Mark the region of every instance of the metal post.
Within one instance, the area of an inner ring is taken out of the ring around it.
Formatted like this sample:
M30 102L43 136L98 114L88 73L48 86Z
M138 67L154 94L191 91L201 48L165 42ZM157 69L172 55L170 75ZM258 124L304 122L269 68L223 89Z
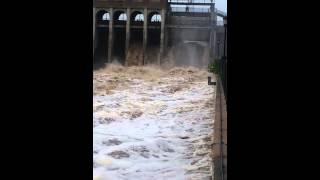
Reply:
M227 35L227 26L228 25L224 24L224 31L225 29L224 34L224 57L226 57L226 52L225 54L226 50L226 41L227 37L226 39Z
M227 24L226 20L227 20L225 16L224 19L225 17L224 21L225 19L224 26L224 31L225 29L224 34L224 55L223 59L224 63L223 61L224 65L223 70L224 71L223 74L223 87L225 95L226 100L227 98L226 99L227 95L227 73L226 75L227 71L227 61L226 52L227 36Z
M217 48L218 48L217 53L217 57L219 60L220 56L220 41L217 41Z

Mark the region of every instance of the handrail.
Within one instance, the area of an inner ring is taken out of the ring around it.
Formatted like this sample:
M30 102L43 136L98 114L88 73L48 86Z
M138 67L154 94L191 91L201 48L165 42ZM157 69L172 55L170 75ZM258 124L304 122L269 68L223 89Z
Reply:
M171 7L171 11L174 12L191 12L202 13L206 13L210 12L210 8L201 8L185 7Z
M227 13L217 9L215 9L215 13L216 12L218 16L227 17Z
M207 3L208 4L215 3L215 0L168 0L168 3Z

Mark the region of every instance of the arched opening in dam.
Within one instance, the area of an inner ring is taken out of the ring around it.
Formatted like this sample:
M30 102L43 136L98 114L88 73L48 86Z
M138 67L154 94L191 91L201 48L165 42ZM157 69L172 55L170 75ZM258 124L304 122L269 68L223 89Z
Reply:
M125 50L126 32L126 26L127 16L125 12L120 10L115 12L114 11L113 19L114 25L114 29L113 34L114 32L113 38L114 36L114 41L112 53L112 61L114 61L118 62L123 65L124 65L125 59Z
M139 11L133 11L131 14L131 20L130 25L131 23L130 32L130 36L128 53L126 59L126 61L127 65L131 66L132 65L142 65L143 51L142 53L143 45L143 27L144 19L143 12Z
M146 57L146 64L155 64L160 57L159 56L160 50L160 46L161 26L161 16L159 12L157 11L153 11L148 14L148 24L147 22L148 27L147 38Z
M96 22L95 39L94 50L95 48L94 61L94 65L98 67L99 66L103 66L106 62L107 64L108 50L109 30L110 19L110 15L108 11L104 10L101 10L96 13Z

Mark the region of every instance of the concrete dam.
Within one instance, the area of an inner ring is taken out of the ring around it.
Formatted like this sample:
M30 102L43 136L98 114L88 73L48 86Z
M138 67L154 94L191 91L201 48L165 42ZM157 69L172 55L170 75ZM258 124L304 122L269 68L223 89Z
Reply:
M214 0L93 0L93 157L93 180L123 179L156 180L161 179L176 180L194 179L203 180L227 180L227 113L226 92L224 87L226 80L226 63L223 67L221 62L226 62L226 13L216 9ZM213 73L208 71L208 65L214 64L218 70Z
M222 27L217 26L217 16L226 16L215 9L215 3L211 0L200 0L196 1L186 0L95 0L93 10L93 41L94 65L115 62L128 66L135 65L155 64L160 65L167 64L201 66L207 65L209 61L217 57L218 53L217 44L218 29Z

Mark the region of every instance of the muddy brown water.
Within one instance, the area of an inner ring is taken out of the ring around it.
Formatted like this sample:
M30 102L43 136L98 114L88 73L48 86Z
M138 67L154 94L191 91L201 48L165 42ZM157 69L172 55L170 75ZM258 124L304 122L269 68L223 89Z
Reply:
M93 172L95 180L120 179L137 179L141 180L156 179L172 179L176 180L195 179L204 180L211 179L212 145L215 92L213 87L207 85L207 76L215 77L204 69L192 67L180 67L166 68L155 66L133 67L125 67L118 65L110 64L105 68L94 72L93 88L94 93L93 100L94 107L93 122L94 126L93 133L94 163Z

